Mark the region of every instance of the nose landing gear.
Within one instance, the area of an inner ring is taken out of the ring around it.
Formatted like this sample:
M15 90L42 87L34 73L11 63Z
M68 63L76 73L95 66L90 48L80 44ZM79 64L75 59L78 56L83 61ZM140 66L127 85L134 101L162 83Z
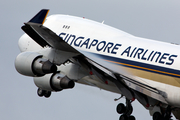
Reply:
M39 97L45 96L43 97L49 98L51 95L51 91L43 90L40 88L38 88L37 93Z
M135 120L135 117L131 115L133 111L133 108L131 104L132 101L131 101L127 99L126 100L126 107L124 104L120 103L118 104L116 109L117 113L121 114L120 118L118 119L121 120Z

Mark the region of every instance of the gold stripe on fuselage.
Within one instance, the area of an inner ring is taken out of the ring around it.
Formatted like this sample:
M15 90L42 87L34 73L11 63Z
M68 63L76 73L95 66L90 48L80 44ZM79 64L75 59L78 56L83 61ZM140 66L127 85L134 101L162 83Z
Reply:
M122 63L116 62L114 61L104 60L112 63L114 63L122 65L121 67L129 72L134 75L139 77L147 79L158 82L163 83L170 85L177 86L175 87L180 87L180 78L178 78L180 75L172 73L161 71L153 69L151 69L143 67L133 65ZM159 73L163 73L168 75L158 74ZM174 75L172 76L167 76L169 75ZM173 76L177 76L178 77L173 77ZM144 71L146 70L150 70L148 71ZM157 73L153 73L155 72L159 72ZM142 70L143 68L144 70ZM132 67L134 68L131 68ZM139 69L136 69L137 68ZM153 72L150 72L151 71Z

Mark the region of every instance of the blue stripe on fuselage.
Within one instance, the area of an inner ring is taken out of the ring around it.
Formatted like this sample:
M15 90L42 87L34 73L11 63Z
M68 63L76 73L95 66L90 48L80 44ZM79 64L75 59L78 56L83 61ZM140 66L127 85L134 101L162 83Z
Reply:
M106 61L110 62L114 64L116 64L127 67L138 69L147 71L151 72L165 75L170 76L176 77L180 78L180 70L177 70L169 68L159 66L155 65L153 65L145 63L134 61L125 59L119 58L114 57L100 54L94 53L92 53Z

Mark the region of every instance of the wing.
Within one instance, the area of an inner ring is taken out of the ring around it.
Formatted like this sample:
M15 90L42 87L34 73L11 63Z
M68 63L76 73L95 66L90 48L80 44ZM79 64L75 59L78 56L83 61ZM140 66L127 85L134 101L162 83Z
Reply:
M52 31L43 25L46 15L47 17L48 10L41 10L39 13L23 26L22 27L23 30L35 41L41 46L44 47L48 46L56 50L60 51L62 51L58 53L63 55L60 56L64 56L66 53L70 53L71 55L67 57L66 55L64 62L72 58L82 66L90 72L95 75L102 81L106 84L108 84L109 83L106 81L110 81L114 83L117 87L121 93L123 95L130 100L134 100L136 98L146 107L148 103L147 96L151 97L164 103L167 103L165 99L166 98L166 94L164 92L152 87L151 86L147 84L142 82L142 78L140 78L130 75L123 71L123 69L119 72L118 73L113 69L114 70L110 69L116 67L114 66L107 61L103 61L101 60L103 59L96 54L92 54L87 52L77 50L64 41L64 40Z
M43 24L47 15L47 14L49 10L46 10L44 9L42 10L27 23L26 22L24 26L22 26L22 28L24 31L25 32L36 42L41 46L43 47L47 46L52 47L59 50L75 53L79 53L78 51L69 45L52 31L46 27L43 26Z

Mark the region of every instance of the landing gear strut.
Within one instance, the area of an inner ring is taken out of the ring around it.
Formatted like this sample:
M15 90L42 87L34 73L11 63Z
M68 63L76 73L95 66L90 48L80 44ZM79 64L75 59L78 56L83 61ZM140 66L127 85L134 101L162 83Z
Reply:
M43 96L47 98L51 96L51 91L43 90L40 88L38 88L37 93L39 97L42 97Z
M118 104L116 109L117 113L122 114L119 119L120 120L135 120L135 117L131 115L133 111L133 106L132 108L131 101L127 99L126 100L126 106L123 104L122 103Z

